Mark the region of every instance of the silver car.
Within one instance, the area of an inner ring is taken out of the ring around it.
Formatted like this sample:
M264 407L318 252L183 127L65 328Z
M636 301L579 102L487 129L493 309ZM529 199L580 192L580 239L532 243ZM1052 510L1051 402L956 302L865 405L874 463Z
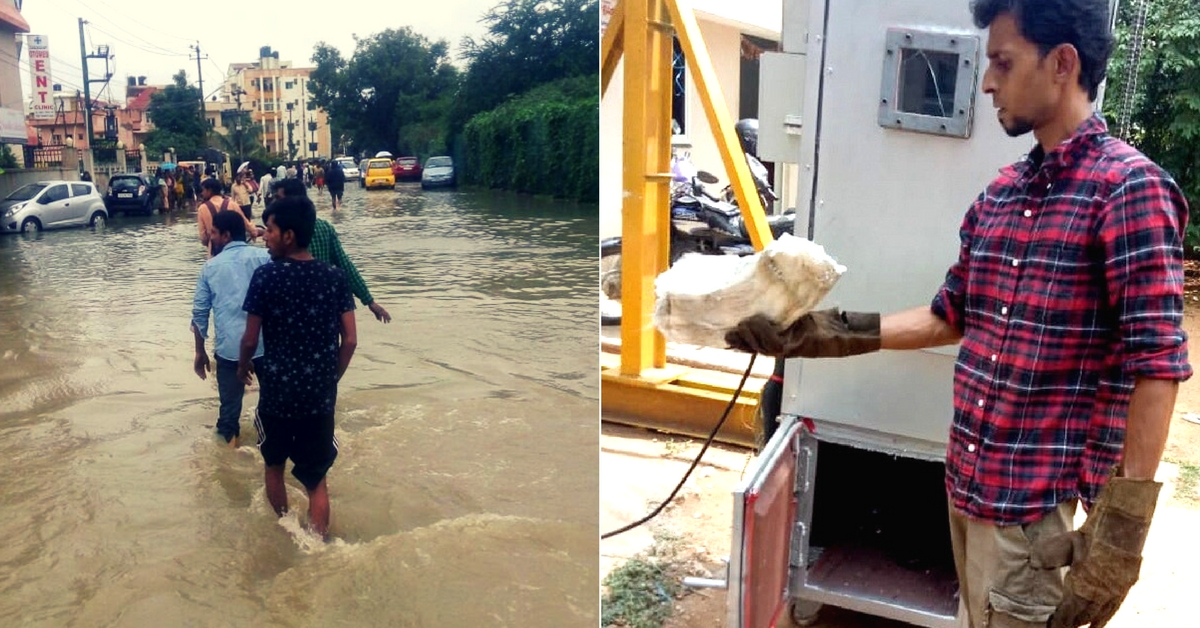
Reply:
M342 157L334 160L342 166L343 171L346 181L357 180L360 178L360 171L353 158L349 157Z
M432 156L426 162L423 169L421 182L422 188L445 187L455 186L455 170L452 158L448 156Z
M43 230L75 226L86 226L101 227L105 225L108 215L103 199L92 182L52 180L27 184L12 192L0 202L0 233L22 232L33 233Z

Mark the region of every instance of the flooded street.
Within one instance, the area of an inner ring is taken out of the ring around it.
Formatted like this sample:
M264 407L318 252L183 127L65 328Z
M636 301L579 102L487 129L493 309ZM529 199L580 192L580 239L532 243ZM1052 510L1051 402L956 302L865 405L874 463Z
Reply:
M598 620L598 379L595 308L597 208L481 192L423 192L416 183L368 193L348 183L344 208L332 213L327 196L317 199L318 216L331 221L374 296L393 316L392 324L379 323L357 300L358 348L339 390L336 420L340 454L328 477L332 541L326 545L300 529L308 500L287 466L291 514L278 521L267 505L252 418L258 392L248 392L241 422L243 445L235 451L218 444L213 429L219 404L214 376L203 382L192 372L191 302L205 254L197 239L194 213L114 218L102 232L80 229L0 238L0 458L7 468L0 492L0 614L7 626L595 626Z

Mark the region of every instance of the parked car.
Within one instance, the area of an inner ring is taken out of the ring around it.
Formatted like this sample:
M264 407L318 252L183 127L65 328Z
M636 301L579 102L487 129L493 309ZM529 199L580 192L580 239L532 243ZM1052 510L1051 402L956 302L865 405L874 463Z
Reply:
M108 184L108 191L104 198L104 204L110 216L114 216L119 212L123 211L127 214L132 213L139 213L149 215L154 212L154 192L145 176L138 174L118 174L111 177Z
M452 158L448 156L433 156L426 161L421 178L422 188L428 188L448 186L454 186L456 177Z
M5 233L18 232L34 233L42 230L74 226L86 226L101 227L105 225L109 215L103 199L92 182L50 180L27 184L12 192L0 202L0 231Z
M408 156L397 158L393 166L393 172L397 181L402 180L421 180L422 168L417 157Z
M352 157L342 157L334 160L341 165L346 179L347 181L354 180L358 180L360 177L360 170Z
M394 188L395 184L395 177L393 173L391 160L384 158L373 158L365 160L366 164L362 171L361 180L362 186L369 190L375 188Z

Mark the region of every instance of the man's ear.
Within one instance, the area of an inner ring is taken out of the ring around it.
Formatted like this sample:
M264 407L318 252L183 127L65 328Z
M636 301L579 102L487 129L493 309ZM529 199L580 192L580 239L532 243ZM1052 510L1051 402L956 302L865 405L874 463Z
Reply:
M1061 84L1077 84L1081 70L1081 65L1078 51L1072 44L1061 44L1050 51L1048 55L1055 77L1055 81Z

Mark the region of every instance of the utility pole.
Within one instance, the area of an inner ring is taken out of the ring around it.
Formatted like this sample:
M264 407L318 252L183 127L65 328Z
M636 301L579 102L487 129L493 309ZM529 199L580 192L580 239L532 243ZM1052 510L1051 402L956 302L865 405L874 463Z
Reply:
M305 81L302 76L297 78L300 82L302 93L301 102L302 124L301 128L303 129L307 127L307 101ZM311 151L304 151L307 158L311 158Z
M244 160L242 139L243 123L243 119L241 109L241 97L246 93L240 85L235 85L232 91L237 105L237 116L235 122L235 132L237 136L238 148L238 157L239 164Z
M294 127L292 119L293 103L289 102L286 106L288 114L287 133L287 143L289 154L289 161L295 160L295 145L293 139L293 127Z
M113 75L108 70L109 49L107 45L99 46L96 53L88 54L86 48L84 26L88 22L82 18L78 18L79 26L84 94L84 102L87 148L91 148L92 141L94 136L90 92L90 83L95 82L107 83ZM88 59L106 59L106 75L104 79L91 79L88 67Z
M87 146L90 147L93 134L90 103L90 76L88 70L88 58L91 56L87 53L84 32L84 24L87 22L82 18L78 18L81 53L81 57L83 76L84 99Z
M202 57L198 40L195 46L189 46L196 51L196 57L199 89L200 111L200 119L203 126L203 133L207 133L207 124L203 85L201 60L209 57ZM202 135L201 139L202 145L205 139Z

